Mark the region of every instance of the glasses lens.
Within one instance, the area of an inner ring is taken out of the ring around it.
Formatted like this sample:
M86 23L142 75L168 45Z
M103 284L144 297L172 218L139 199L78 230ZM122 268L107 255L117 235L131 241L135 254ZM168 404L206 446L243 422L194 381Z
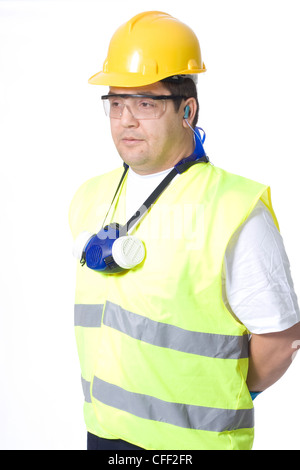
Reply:
M156 119L161 116L165 109L165 100L157 100L149 98L133 98L132 105L132 109L134 117L138 119Z
M135 119L155 119L159 118L163 114L165 110L166 104L165 100L157 100L147 97L131 97L126 98L115 96L109 96L103 100L105 114L111 118L120 119L123 113L125 105L127 109Z
M120 99L108 97L110 98L107 98L103 99L103 103L104 109L106 116L110 117L121 118L123 107L121 104Z

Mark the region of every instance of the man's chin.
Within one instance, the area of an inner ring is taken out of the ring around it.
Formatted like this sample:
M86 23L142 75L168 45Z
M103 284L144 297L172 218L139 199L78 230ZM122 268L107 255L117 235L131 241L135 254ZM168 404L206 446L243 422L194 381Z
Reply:
M147 166L148 161L145 155L134 155L134 153L122 152L123 153L119 153L122 159L125 163L131 167L144 167L145 165Z

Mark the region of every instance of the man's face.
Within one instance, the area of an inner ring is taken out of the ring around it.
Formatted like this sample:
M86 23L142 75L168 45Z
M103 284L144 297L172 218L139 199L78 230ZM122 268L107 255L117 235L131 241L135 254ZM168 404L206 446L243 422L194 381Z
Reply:
M123 113L120 119L110 118L112 137L115 145L123 161L129 165L136 173L143 174L147 174L159 172L172 167L183 158L191 154L193 150L193 140L183 120L185 102L183 101L178 112L176 112L172 100L166 100L166 108L162 116L157 119L150 119L142 120L135 119L127 107L124 107ZM131 88L123 88L111 87L109 92L116 94L142 94L169 95L170 93L161 82L141 87Z

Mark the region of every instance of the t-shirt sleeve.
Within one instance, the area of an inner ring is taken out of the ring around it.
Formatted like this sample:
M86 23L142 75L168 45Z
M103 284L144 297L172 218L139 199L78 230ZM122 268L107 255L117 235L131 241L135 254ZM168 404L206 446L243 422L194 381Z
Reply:
M246 221L234 234L227 247L224 259L224 266L223 291L224 301L235 317L244 324L251 333L260 334L282 331L292 326L300 321L300 315L298 303L291 275L290 265L281 234L275 225L271 213L260 200Z

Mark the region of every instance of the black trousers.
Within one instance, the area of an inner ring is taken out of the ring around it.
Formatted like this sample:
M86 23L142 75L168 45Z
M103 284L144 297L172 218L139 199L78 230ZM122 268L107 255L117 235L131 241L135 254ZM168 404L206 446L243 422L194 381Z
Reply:
M120 439L105 439L89 433L87 435L87 450L143 450L143 449Z

